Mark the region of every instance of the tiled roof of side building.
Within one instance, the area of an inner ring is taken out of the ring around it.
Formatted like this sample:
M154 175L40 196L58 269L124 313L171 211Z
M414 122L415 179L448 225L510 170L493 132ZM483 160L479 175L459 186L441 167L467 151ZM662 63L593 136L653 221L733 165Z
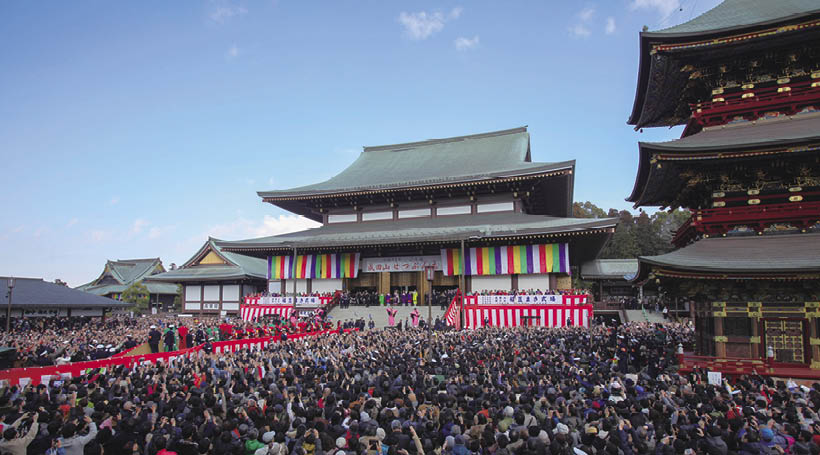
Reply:
M356 160L340 173L324 182L283 190L257 192L260 197L267 198L306 197L327 194L381 190L444 184L527 175L574 168L575 161L551 163L531 163L529 135L525 127L513 129L481 134L392 145L366 147Z
M625 277L635 275L638 270L638 259L597 259L582 264L581 269L581 275L582 279L626 279Z
M725 0L714 8L691 20L678 25L655 31L645 32L643 36L652 36L689 35L721 31L729 31L745 27L773 23L809 15L813 13L820 13L820 3L816 0Z
M330 224L315 228L288 234L237 241L216 242L223 248L237 251L257 248L324 247L386 244L391 243L411 243L425 241L453 241L475 236L486 238L543 233L547 234L551 233L574 232L611 227L617 225L617 219L562 218L518 213L493 213L489 214L441 216L434 218L417 218L395 221L377 221L358 223L348 223Z
M148 280L153 281L173 282L194 281L211 281L252 278L267 279L267 262L263 259L244 255L222 250L218 243L219 239L211 238L184 264L178 269L151 276ZM218 264L198 265L198 261L212 250L225 260L226 264Z
M95 307L113 307L118 308L131 306L130 303L116 301L108 298L49 282L36 278L15 278L12 299L12 307L74 307L78 308ZM8 306L8 292L0 292L0 306ZM8 286L8 277L0 277L0 289L6 290Z

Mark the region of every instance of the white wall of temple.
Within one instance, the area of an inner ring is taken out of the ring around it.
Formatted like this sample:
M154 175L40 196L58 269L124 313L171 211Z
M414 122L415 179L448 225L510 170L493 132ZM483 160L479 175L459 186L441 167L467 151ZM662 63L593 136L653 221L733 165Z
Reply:
M518 290L527 290L531 289L536 290L546 290L550 289L549 274L522 274L518 276Z
M312 279L311 284L312 292L325 293L332 293L338 290L343 290L343 279Z
M512 282L511 275L507 274L508 275L473 275L471 278L471 284L470 289L474 292L501 290L510 290Z
M184 293L186 302L197 302L201 301L201 285L185 285L185 291Z
M307 280L303 279L296 279L296 293L303 293L307 291ZM293 291L293 280L286 280L286 294L291 294ZM280 293L281 291L281 287L275 287L275 289L269 292Z

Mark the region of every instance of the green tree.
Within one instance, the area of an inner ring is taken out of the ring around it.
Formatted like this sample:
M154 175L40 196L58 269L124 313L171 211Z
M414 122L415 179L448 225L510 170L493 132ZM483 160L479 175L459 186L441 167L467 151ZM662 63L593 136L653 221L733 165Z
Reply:
M139 313L149 313L149 292L146 286L140 282L136 282L123 291L121 297L122 301L133 304L132 310Z
M573 204L573 217L578 218L604 218L608 216L605 211L594 204L588 201L584 202L585 203L575 202Z

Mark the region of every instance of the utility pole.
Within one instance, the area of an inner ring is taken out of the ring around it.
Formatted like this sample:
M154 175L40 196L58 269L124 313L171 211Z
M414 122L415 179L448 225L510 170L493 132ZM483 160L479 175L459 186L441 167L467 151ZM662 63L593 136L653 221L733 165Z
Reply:
M8 287L8 304L7 309L6 332L10 332L10 323L11 315L12 301L12 297L15 280L12 276L7 279Z

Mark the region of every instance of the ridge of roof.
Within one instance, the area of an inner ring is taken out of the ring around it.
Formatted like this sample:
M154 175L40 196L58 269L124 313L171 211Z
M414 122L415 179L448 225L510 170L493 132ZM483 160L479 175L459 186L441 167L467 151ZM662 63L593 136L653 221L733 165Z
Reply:
M397 151L397 149L402 149L413 148L421 146L434 145L467 140L501 136L506 135L527 132L527 125L521 127L482 133L444 138L439 138L403 143L363 147L363 152L388 151Z

